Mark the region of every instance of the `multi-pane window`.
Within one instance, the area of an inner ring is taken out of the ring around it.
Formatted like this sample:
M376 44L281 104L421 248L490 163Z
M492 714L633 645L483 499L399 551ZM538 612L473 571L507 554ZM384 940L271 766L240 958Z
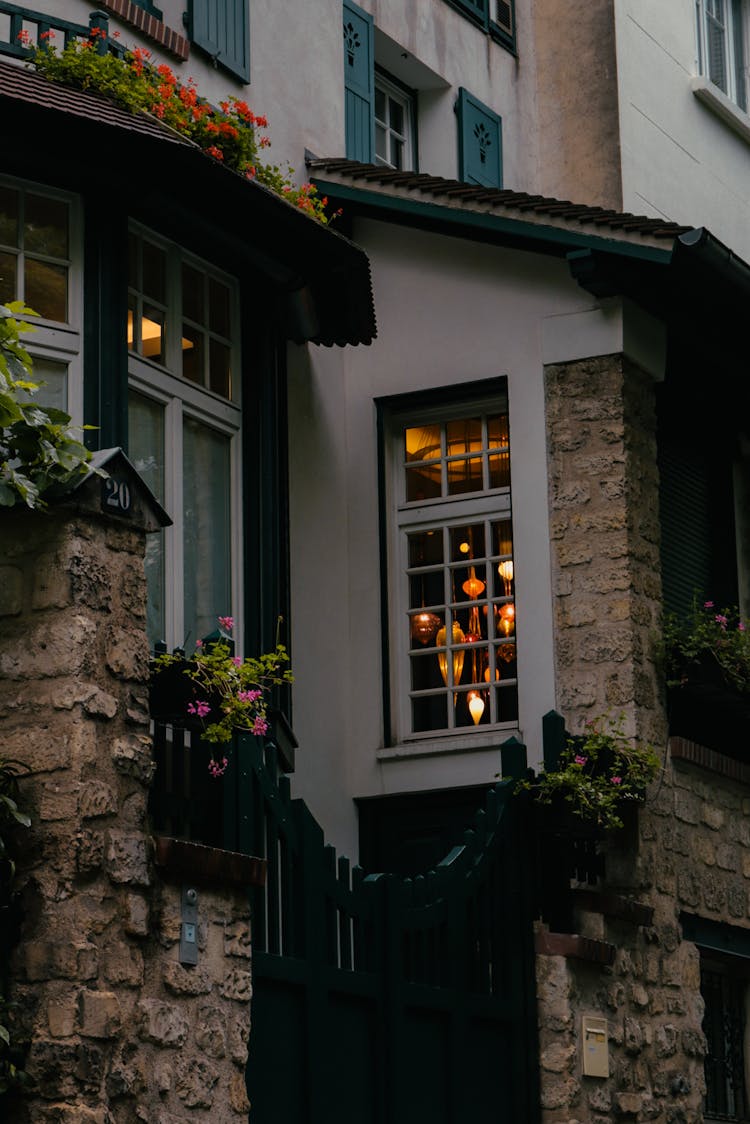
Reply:
M395 649L394 686L398 702L398 737L463 731L515 723L518 715L516 664L516 624L507 403L502 397L466 409L393 418L392 493L396 509L392 541L391 581L396 585L392 640Z
M33 320L35 330L24 342L33 359L33 378L41 387L34 400L68 411L78 423L82 418L82 385L80 363L79 289L81 280L80 269L74 270L74 254L80 259L77 245L76 198L35 185L4 179L0 184L0 304L21 299L38 314L39 320Z
M239 615L239 440L240 418L237 371L238 318L233 280L142 230L131 233L128 338L130 358L129 454L145 480L175 521L173 528L148 538L146 564L149 589L148 638L191 648L197 640L213 632L219 615Z
M374 108L375 130L375 163L398 170L409 170L414 167L413 138L414 101L413 97L377 72L375 78Z
M721 90L743 110L747 110L747 83L745 67L745 25L743 0L696 0L698 63L699 72Z
M706 1036L707 1051L704 1064L706 1085L706 1095L704 1111L706 1119L742 1122L749 1120L746 1078L746 1046L748 987L747 960L737 957L713 960L704 955L701 959L701 991L705 1006L703 1029Z

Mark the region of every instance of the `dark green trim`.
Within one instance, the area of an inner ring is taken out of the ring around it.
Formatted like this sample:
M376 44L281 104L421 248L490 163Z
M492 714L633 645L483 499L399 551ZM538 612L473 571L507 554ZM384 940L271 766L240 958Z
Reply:
M383 401L375 400L378 460L377 468L378 482L378 515L380 582L380 622L381 658L383 693L384 743L386 747L395 745L392 705L390 667L390 635L388 581L388 518L386 510L386 463L385 440L385 410Z
M144 10L150 15L159 21L163 21L163 13L161 9L156 7L152 2L152 0L133 0L133 3Z
M127 315L127 215L111 207L103 210L92 197L84 197L85 228L84 245L84 283L83 306L85 310L83 339L84 359L84 422L98 428L85 432L86 443L93 449L119 447L128 450L127 348L126 337Z
M750 958L750 930L711 920L683 912L680 916L684 938L705 950L734 955L740 957Z
M580 233L545 224L534 224L493 214L477 212L388 195L317 178L313 172L313 181L320 192L338 203L356 205L359 213L416 226L425 226L440 233L490 242L505 242L538 252L563 256L576 248L596 249L621 256L668 266L673 250L639 245L615 239Z

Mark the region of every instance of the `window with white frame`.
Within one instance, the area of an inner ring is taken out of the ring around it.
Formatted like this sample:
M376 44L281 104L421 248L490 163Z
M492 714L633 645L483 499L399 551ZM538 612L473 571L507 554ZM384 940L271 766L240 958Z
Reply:
M397 170L410 170L414 168L414 96L376 70L374 83L375 163Z
M392 695L395 703L397 740L469 733L474 730L515 725L517 721L516 627L507 399L504 394L459 407L417 409L391 416L388 424L390 454L389 485L391 520L389 551L389 591L391 607Z
M0 181L0 304L22 299L39 317L33 319L34 331L23 340L33 359L33 378L41 387L34 400L66 411L77 421L82 421L82 402L80 302L81 270L75 267L80 260L80 227L78 202L75 197L39 185L7 179Z
M131 459L174 520L174 526L148 538L146 564L149 591L148 630L150 640L188 647L215 630L218 615L240 616L240 471L239 324L236 284L232 279L145 230L132 229L129 242L128 348L130 357L129 448Z
M744 0L696 0L696 9L698 64L699 73L715 85L742 109L747 110L746 42L746 17Z
M706 1038L706 1052L704 1063L706 1094L704 1105L705 1120L744 1122L750 1118L747 1089L748 1043L747 1033L748 1013L750 1006L750 961L742 956L722 956L709 952L702 952L700 970L701 994L705 1004L703 1027Z

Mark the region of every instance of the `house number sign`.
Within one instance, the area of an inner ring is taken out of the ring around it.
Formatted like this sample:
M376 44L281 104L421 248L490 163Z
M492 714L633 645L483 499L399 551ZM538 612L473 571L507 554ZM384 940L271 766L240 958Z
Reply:
M111 513L127 516L131 515L131 492L129 484L126 480L115 475L111 475L103 481L102 492L102 510Z

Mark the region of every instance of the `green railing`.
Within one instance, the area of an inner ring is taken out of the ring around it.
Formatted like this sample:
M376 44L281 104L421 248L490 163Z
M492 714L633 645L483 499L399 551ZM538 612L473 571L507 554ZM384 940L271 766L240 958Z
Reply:
M73 39L89 39L92 30L96 29L100 33L96 36L95 49L102 54L109 52L120 55L124 53L124 48L109 36L109 20L106 12L94 11L90 14L88 25L78 24L59 17L0 0L0 53L19 58L28 58L31 54L31 47L22 42L24 30L28 33L31 44L40 44L49 31L53 33L52 43L59 49L64 48ZM3 24L7 26L7 38L3 37Z

